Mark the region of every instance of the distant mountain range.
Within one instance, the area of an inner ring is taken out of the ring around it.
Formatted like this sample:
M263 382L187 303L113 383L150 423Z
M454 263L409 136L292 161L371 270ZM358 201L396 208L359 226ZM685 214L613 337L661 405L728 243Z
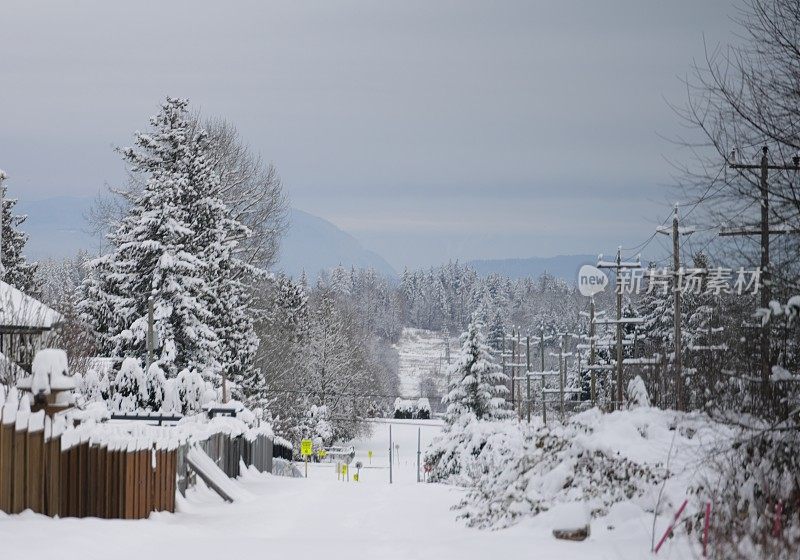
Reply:
M279 261L274 268L294 277L298 277L304 270L310 279L314 279L320 271L327 270L340 265L347 268L372 268L389 278L397 278L397 272L384 258L372 251L365 249L357 239L328 221L300 210L292 208L289 214L290 226L281 244Z
M596 264L598 255L586 255L563 255L551 257L512 258L506 259L478 260L469 261L469 265L482 276L494 273L517 279L528 277L537 278L545 272L571 283L576 281L579 268L585 264Z
M397 278L397 271L380 255L363 247L359 240L323 218L292 208L289 213L290 225L282 242L279 261L273 269L297 278L304 270L311 281L322 271L337 266L363 268L370 267L389 278ZM26 252L33 259L72 256L81 248L97 255L100 251L100 239L89 232L86 216L93 203L93 198L69 197L55 197L33 201L19 200L16 212L29 214L23 228L30 236ZM564 255L566 256L476 260L468 262L482 277L495 272L512 278L537 277L546 272L570 282L574 282L580 265L596 263L596 255Z
M371 267L392 279L398 275L391 265L379 255L364 248L356 238L326 220L296 209L291 209L289 213L290 226L281 244L280 259L274 268L292 276L299 276L304 269L309 279L314 280L320 271L329 269L341 264L345 267ZM74 255L82 249L98 255L101 247L99 237L91 234L86 218L93 201L90 197L54 197L45 199L30 201L20 199L15 209L16 213L27 214L28 218L22 229L30 235L25 253L31 258L38 260L50 257L62 257Z

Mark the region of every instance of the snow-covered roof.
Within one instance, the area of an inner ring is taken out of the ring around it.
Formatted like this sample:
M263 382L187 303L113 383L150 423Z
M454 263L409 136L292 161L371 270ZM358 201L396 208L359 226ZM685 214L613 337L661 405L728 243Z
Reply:
M37 330L50 330L63 320L62 315L46 305L5 282L0 281L0 327L12 327Z

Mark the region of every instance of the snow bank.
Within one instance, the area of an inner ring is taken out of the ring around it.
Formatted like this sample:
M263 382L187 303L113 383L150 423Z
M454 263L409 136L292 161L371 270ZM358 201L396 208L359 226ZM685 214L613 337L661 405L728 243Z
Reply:
M535 516L560 504L579 503L588 509L594 517L607 515L614 504L632 502L641 511L662 511L679 503L688 494L690 485L702 475L698 460L722 437L726 437L726 430L699 414L683 414L646 407L604 414L594 409L578 414L565 424L553 423L549 425L512 422L475 423L466 430L474 440L486 440L481 446L468 439L458 459L462 462L461 474L453 480L469 488L458 508L461 516L471 527L496 528L508 526L525 517Z

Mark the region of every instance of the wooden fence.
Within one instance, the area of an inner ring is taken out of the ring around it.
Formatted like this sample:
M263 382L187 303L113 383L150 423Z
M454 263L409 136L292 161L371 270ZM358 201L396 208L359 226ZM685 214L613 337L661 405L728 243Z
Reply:
M112 425L91 423L68 429L64 417L53 421L42 411L35 413L20 409L16 400L0 405L0 511L17 514L27 509L54 517L95 517L113 519L139 519L148 517L154 511L175 512L176 491L183 495L196 482L185 459L190 445L196 445L203 449L220 469L230 478L239 477L242 465L255 468L261 472L272 472L273 456L291 455L291 448L282 443L273 446L273 436L255 430L239 435L215 433L198 442L184 432L179 442L175 427L146 426L133 423Z
M218 433L211 436L197 444L229 478L235 478L241 475L241 465L254 467L260 472L272 472L274 447L273 438L263 434L250 438L243 435L234 436L224 433ZM186 458L189 443L180 447L177 452L178 462L177 471L178 489L185 497L186 490L196 483L196 479L190 471Z
M64 432L41 412L32 414L3 407L0 427L0 510L9 513L19 513L27 509L51 516L132 519L146 518L153 511L175 511L177 442L171 443L162 439L122 438L105 441L85 437L87 432Z

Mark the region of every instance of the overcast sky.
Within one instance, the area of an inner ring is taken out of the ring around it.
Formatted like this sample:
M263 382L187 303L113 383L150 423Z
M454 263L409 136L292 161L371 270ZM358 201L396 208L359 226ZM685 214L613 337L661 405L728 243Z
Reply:
M703 54L703 35L709 45L734 41L731 0L481 1L313 1L68 1L40 2L3 0L0 4L0 165L10 176L8 186L17 197L94 196L105 183L120 183L124 168L111 146L129 144L133 130L143 129L165 95L187 97L206 114L224 117L236 124L251 146L278 167L293 205L333 221L398 267L426 265L454 259L612 252L617 244L636 245L665 215L672 169L664 157L676 157L676 148L662 139L683 132L665 99L679 103L685 95L680 79Z

